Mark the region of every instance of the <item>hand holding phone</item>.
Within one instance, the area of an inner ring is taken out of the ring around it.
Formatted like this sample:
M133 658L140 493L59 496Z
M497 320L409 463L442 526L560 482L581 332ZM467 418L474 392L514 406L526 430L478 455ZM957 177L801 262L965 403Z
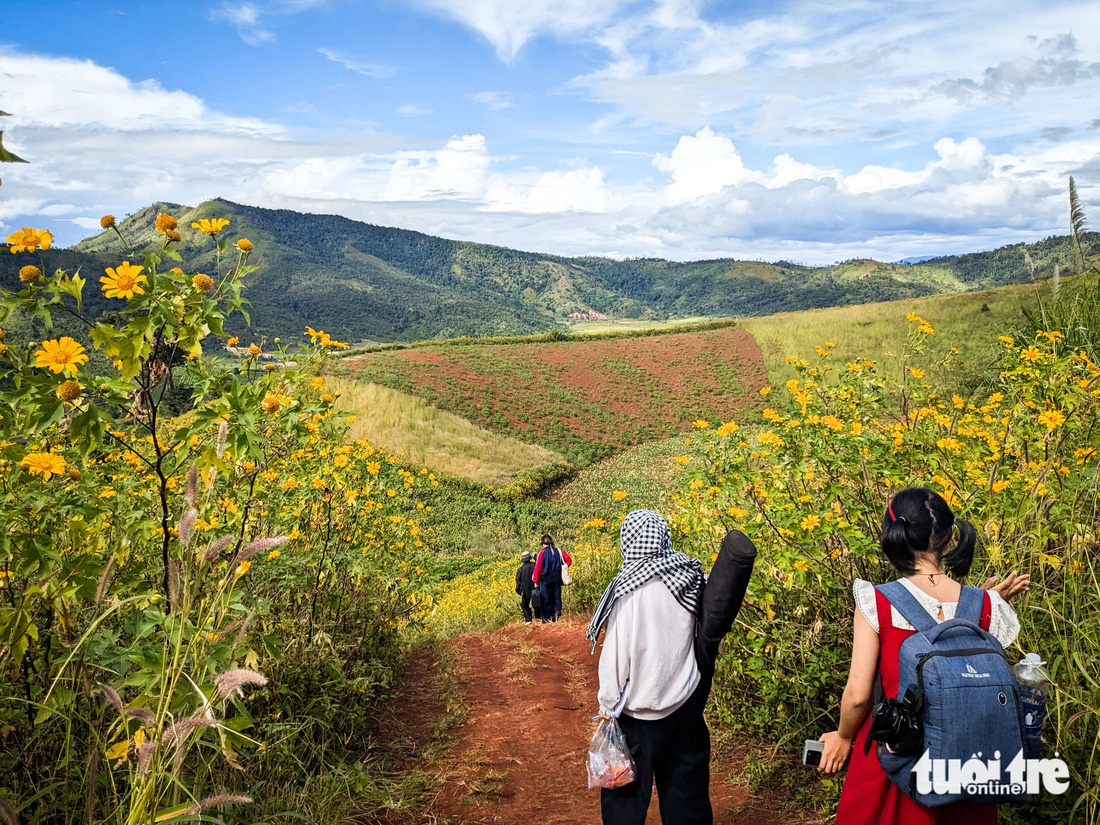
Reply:
M821 763L821 759L824 749L824 743L820 740L807 739L804 744L804 749L802 759L803 764L812 767L819 767Z

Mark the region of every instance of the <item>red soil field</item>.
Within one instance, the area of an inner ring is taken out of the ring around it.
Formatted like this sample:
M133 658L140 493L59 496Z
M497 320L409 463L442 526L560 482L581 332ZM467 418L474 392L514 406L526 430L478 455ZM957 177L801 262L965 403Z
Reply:
M760 350L752 336L740 327L652 336L519 344L475 345L442 345L359 355L342 362L350 376L412 393L487 428L540 444L575 458L596 458L625 446L665 437L687 428L694 419L727 420L740 409L757 406L757 390L768 382Z

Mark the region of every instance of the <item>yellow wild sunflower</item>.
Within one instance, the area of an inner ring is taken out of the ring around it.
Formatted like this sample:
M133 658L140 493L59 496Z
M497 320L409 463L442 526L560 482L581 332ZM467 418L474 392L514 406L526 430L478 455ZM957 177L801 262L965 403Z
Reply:
M171 230L176 230L178 226L178 221L173 217L164 213L159 213L155 220L155 229L158 234L166 234Z
M100 223L102 229L107 230L116 227L116 221L115 216L108 214L102 217Z
M39 249L49 249L53 241L53 236L48 230L23 227L22 229L8 236L7 241L10 245L10 252L14 254L24 251L33 252Z
M63 337L57 340L42 341L42 349L36 351L36 367L43 368L48 368L55 373L65 373L72 376L76 376L79 366L87 363L88 359L84 347L70 337Z
M30 284L41 280L42 274L38 266L29 265L21 268L19 272L19 278L22 283Z
M104 297L130 300L135 294L140 295L145 294L140 284L145 283L147 278L142 272L144 267L131 265L128 261L125 261L116 268L106 268L107 275L100 277Z
M72 403L79 399L82 395L83 389L80 384L75 381L70 379L65 381L60 384L57 391L60 398L65 402Z
M253 249L253 245L251 241L246 238L242 238L236 242L236 248L243 253L250 253Z
M192 282L196 290L203 293L209 292L214 286L213 281L208 275L201 273L195 275L192 280Z
M61 475L65 470L65 463L62 457L53 453L29 453L18 464L21 470L32 475L41 475L46 482L55 475Z
M212 236L213 236L229 225L230 221L224 218L215 218L213 219L202 219L192 223L192 227Z

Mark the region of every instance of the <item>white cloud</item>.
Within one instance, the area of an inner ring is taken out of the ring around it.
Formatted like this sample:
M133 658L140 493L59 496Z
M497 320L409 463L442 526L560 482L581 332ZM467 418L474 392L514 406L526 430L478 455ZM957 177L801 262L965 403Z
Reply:
M483 91L466 96L472 101L486 106L489 110L494 111L507 108L511 108L513 104L508 98L507 94L499 91Z
M402 117L420 117L431 113L431 109L415 104L405 104L400 106L396 109L396 113Z
M275 33L268 27L261 24L265 18L272 24L279 18L285 18L326 4L327 0L266 0L262 3L250 2L246 0L239 2L224 1L220 7L210 11L211 19L225 21L235 27L243 41L249 45L259 46L277 39Z
M62 243L71 243L96 226L101 213L122 215L159 200L192 204L216 196L267 207L330 213L452 237L562 254L652 255L684 260L704 257L787 258L821 263L862 254L892 260L913 255L963 251L1042 237L1065 227L1065 175L1074 173L1089 211L1099 191L1079 169L1100 166L1100 131L1078 132L1066 139L1006 146L948 129L911 147L911 156L884 163L864 156L844 169L829 156L803 149L763 153L726 129L699 127L676 133L642 165L622 153L645 142L621 142L613 134L601 148L606 165L583 157L553 161L493 154L506 141L488 134L457 134L443 141L413 143L398 136L361 132L294 131L278 123L222 114L197 97L149 82L133 83L114 70L86 61L36 56L0 48L0 75L9 81L3 109L13 111L4 141L32 163L5 168L0 230L7 234L15 221L49 224Z
M735 186L749 181L760 182L763 176L747 169L730 139L713 132L708 126L693 136L682 136L670 154L657 154L652 162L659 170L671 174L672 182L667 189L668 199L674 203L687 201L718 192L727 186Z
M573 35L586 31L609 20L623 7L627 5L628 0L505 0L413 0L417 5L452 19L476 31L488 40L502 60L512 62L527 41L534 37L545 34L558 36Z
M442 149L435 151L414 151L398 153L389 171L387 186L383 197L387 200L424 200L442 198L480 198L487 190L490 159L483 135L453 136Z
M372 78L381 79L393 76L397 72L396 68L387 65L365 62L352 58L327 47L321 47L316 50L329 60L343 66L347 70Z

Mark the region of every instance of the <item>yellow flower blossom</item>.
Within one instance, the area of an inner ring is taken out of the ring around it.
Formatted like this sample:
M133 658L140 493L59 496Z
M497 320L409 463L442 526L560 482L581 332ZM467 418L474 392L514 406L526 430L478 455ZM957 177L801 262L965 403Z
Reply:
M154 225L155 229L158 234L167 234L171 231L177 230L178 226L178 221L173 217L164 213L160 213L156 216Z
M116 268L109 267L105 270L107 274L100 279L104 296L108 298L131 299L136 295L146 294L144 290L140 285L147 282L147 277L142 272L145 267L132 265L127 261L125 261Z
M70 337L63 337L59 339L43 341L41 350L35 351L36 361L35 366L41 368L45 367L56 373L65 373L72 376L76 376L79 366L87 363L88 359L84 347Z
M626 491L618 490L614 490L612 493L612 497L615 502L620 501L626 498L628 494Z
M1037 420L1049 430L1055 429L1061 426L1066 421L1066 417L1059 409L1050 409L1040 414Z
M39 249L49 249L53 241L53 236L48 230L23 227L22 229L8 236L7 241L10 245L10 252L14 254L24 251L33 252Z
M806 516L800 523L800 526L804 531L811 532L821 524L821 518L814 514Z
M192 228L197 229L211 236L213 236L229 225L230 221L224 218L216 218L212 219L201 219L191 224Z
M41 475L45 481L49 481L52 476L64 474L65 464L63 457L54 453L29 453L17 463L20 469L32 475Z

